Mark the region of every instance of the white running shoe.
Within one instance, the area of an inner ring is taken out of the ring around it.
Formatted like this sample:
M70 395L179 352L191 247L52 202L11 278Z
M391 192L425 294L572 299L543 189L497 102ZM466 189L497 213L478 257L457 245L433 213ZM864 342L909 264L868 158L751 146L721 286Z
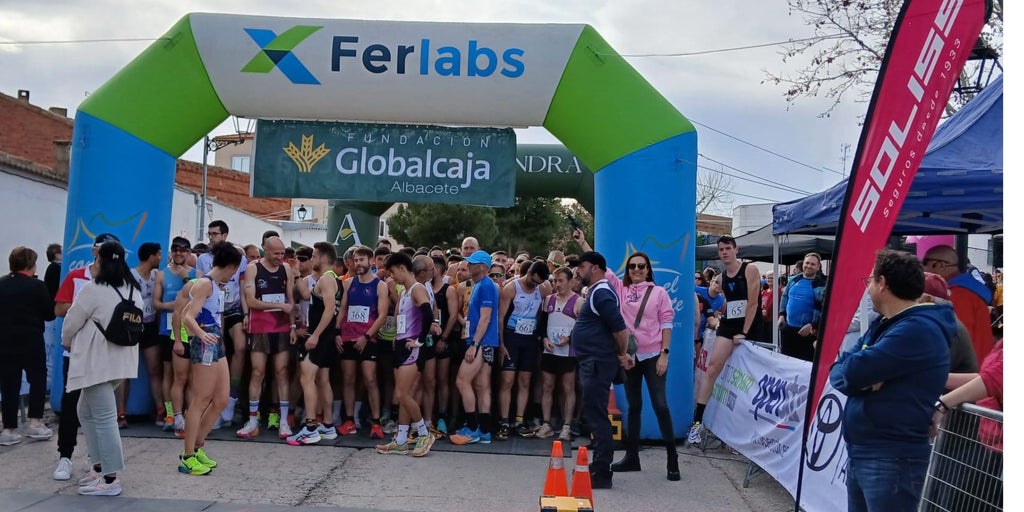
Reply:
M44 425L40 425L36 427L31 427L31 426L27 428L27 437L38 440L47 440L53 437L53 431Z
M22 441L22 436L14 432L1 431L0 434L0 446L9 446L23 442Z
M230 424L234 416L235 409L237 404L238 398L233 398L229 397L229 401L227 405L220 415L220 420L224 423Z
M120 495L122 491L121 487L120 480L116 479L109 484L101 479L99 482L91 486L79 487L78 494L82 495L97 496L115 496Z
M703 438L703 432L704 428L701 422L694 422L692 425L687 437L687 442L693 445L697 445L701 443Z
M61 481L65 481L71 479L72 464L70 458L61 457L53 474L53 479Z
M245 439L251 439L259 436L259 424L258 417L251 415L249 419L242 428L236 431L236 436Z
M278 430L280 439L284 440L293 435L292 429L286 421L281 422Z
M318 443L321 439L321 436L317 428L311 431L304 426L298 433L290 437L286 440L287 444L294 446L298 446Z
M96 472L93 468L90 468L89 473L84 477L78 480L78 487L92 486L98 482L103 480L101 474Z
M328 428L321 424L317 427L317 431L323 439L332 440L336 439L338 436L337 429L333 425Z

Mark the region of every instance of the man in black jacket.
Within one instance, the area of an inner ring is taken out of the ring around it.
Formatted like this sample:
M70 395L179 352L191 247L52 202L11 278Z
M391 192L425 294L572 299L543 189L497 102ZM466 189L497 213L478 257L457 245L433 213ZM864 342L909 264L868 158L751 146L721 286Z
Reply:
M0 434L0 445L9 445L21 442L21 437L16 431L22 372L26 373L30 386L28 415L31 420L27 436L34 439L49 439L54 433L42 423L45 395L46 361L44 343L44 322L54 319L53 303L45 284L35 277L37 253L29 248L21 246L15 248L9 256L10 274L0 278L0 325L4 325L5 335L0 345L0 388L2 416L4 429Z

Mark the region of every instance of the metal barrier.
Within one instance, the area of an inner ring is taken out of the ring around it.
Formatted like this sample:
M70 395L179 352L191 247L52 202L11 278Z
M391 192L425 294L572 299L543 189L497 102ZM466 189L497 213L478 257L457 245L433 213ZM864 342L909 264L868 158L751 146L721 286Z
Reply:
M937 512L972 511L1003 511L1003 452L1002 443L1003 413L966 403L945 415L934 444L919 511Z

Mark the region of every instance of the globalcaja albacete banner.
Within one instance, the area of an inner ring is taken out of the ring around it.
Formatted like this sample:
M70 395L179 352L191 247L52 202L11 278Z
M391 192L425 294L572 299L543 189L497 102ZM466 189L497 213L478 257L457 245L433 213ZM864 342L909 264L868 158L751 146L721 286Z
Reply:
M424 202L503 207L513 206L516 165L516 139L513 129L479 128L287 121L258 121L252 182L252 196L257 197L297 197L385 202Z

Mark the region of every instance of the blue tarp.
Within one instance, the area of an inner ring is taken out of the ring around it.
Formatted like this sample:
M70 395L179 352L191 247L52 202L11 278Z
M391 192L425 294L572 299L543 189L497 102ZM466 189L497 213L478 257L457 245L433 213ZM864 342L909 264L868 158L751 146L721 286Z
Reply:
M967 233L993 234L1003 232L1003 86L1001 75L956 113L938 127L892 231L892 235L962 234ZM847 187L845 180L824 191L801 199L775 205L773 209L773 233L777 235L791 233L823 235L835 235Z

